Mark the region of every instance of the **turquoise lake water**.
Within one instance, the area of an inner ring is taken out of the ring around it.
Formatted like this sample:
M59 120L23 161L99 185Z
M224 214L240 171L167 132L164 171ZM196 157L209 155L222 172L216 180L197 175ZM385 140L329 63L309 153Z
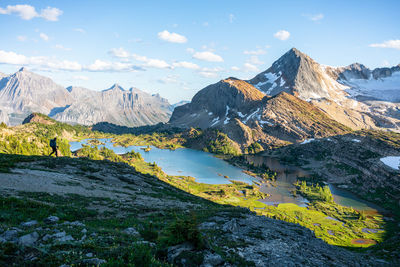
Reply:
M225 161L216 157L211 153L185 148L180 148L175 150L159 149L154 147L148 152L144 152L141 148L144 146L132 146L126 147L114 146L110 139L97 139L106 145L99 145L98 148L105 147L111 149L117 154L123 154L132 151L139 152L145 161L151 163L155 162L166 174L173 175L190 176L195 178L197 182L211 184L228 184L230 180L242 181L251 184L256 179L242 172L242 169L231 165ZM268 198L260 201L269 205L276 205L282 203L294 203L300 206L307 206L308 201L300 196L294 197L290 191L295 189L294 184L298 177L307 177L309 174L299 168L282 164L277 160L270 157L250 155L246 157L248 161L258 165L264 164L277 173L276 181L262 184L260 190L271 195ZM378 209L377 206L360 199L350 192L329 185L334 198L335 202L341 205L352 207L359 210L374 211ZM75 151L82 148L82 144L87 144L88 139L80 142L70 142L71 151ZM229 179L223 178L228 175Z

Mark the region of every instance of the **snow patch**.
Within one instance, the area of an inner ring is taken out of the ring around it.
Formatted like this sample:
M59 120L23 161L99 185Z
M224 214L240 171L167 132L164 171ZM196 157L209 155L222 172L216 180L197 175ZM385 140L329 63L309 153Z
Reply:
M210 116L214 114L211 112L209 112L208 115L210 115Z
M257 110L250 114L243 122L246 124L248 120L252 117L257 113L259 112L260 108L257 108Z
M311 139L307 139L300 143L301 144L306 144L311 142L315 140L314 138L309 138Z
M391 76L383 78L377 79L351 79L348 81L340 81L344 84L351 87L345 91L350 94L351 97L355 97L361 95L370 97L382 100L387 101L395 102L400 101L400 72L394 72Z
M240 111L236 113L242 118L243 118L247 115L242 114Z
M268 83L272 84L272 89L270 87L266 93L268 94L271 90L276 87L275 81L279 78L282 73L280 72L279 71L279 76L275 74L270 72L271 73L265 73L264 75L266 80L264 82L260 82L255 85L256 88L259 89L261 88L259 87L266 85Z
M264 124L266 124L270 126L274 126L274 124L270 122L262 120L259 120L259 123Z
M228 124L230 120L229 116L228 118L227 116L226 119L224 121L224 125Z
M213 126L219 122L219 117L215 117L217 118L214 118L211 125L209 126Z
M394 169L399 170L400 170L400 156L389 156L379 159L386 165Z
M353 142L360 143L361 141L362 140L356 139L352 139Z

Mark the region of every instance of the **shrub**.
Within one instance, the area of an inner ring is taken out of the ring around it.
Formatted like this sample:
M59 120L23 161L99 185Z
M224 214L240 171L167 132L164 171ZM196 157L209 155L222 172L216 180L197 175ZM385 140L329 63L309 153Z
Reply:
M197 248L203 248L204 244L200 231L198 229L198 225L196 217L192 214L190 217L182 218L176 217L174 221L167 227L166 234L166 241L168 245L174 245L179 244L185 242L189 242Z

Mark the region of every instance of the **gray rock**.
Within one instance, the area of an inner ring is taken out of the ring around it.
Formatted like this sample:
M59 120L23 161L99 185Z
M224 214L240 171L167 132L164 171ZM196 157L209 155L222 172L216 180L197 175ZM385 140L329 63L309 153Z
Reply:
M85 259L81 261L82 264L91 265L99 266L100 265L106 263L106 260L96 258L93 258L89 259Z
M124 233L129 235L138 236L139 234L139 233L135 228L131 227L127 228L123 230Z
M204 258L202 266L204 267L208 267L217 266L223 263L224 261L222 257L218 254L213 254L215 253L208 252L208 253L204 255Z
M234 219L233 219L229 221L222 226L222 230L226 232L228 231L233 233L238 231L239 228L236 220Z
M35 220L31 220L33 221L29 221L22 223L21 224L22 227L30 227L38 224L39 223Z
M210 229L215 228L217 224L214 222L205 222L201 224L200 223L199 228L201 230Z
M78 226L84 227L85 225L85 224L79 221L75 221L73 222L66 222L62 223L65 225Z
M54 224L58 222L59 220L60 219L56 216L50 216L44 220L45 223L50 224Z
M8 230L3 233L2 236L5 240L10 241L15 240L17 238L18 232L17 230L11 229L13 230Z
M65 231L57 233L56 233L51 236L51 237L56 239L56 241L61 242L73 241L74 239L71 235L67 235Z
M86 230L85 228L81 230L81 234L82 233L86 234L87 232L87 228Z
M35 244L39 237L39 234L36 232L32 232L34 233L27 234L23 236L21 236L18 240L18 244L24 246L33 246Z
M0 236L0 244L7 242L7 240Z
M66 236L66 232L64 230L63 232L59 232L52 235L53 238L62 238Z
M46 241L45 242L51 239L52 237L52 235L48 234L46 234L46 235L42 237L42 241Z
M85 256L90 258L94 256L93 253L89 253L85 254Z
M187 251L191 251L195 249L194 248L192 244L188 243L184 243L182 244L181 244L174 246L168 248L168 254L167 256L168 262L173 263L174 263L176 258L183 252Z
M75 240L71 235L67 235L58 239L57 240L57 241L62 242L73 241Z

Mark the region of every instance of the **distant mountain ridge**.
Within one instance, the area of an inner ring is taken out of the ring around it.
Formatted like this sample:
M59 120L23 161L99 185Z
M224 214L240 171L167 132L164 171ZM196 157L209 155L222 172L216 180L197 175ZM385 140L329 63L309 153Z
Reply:
M233 140L245 147L254 142L259 142L269 146L280 145L289 142L298 142L307 138L322 137L338 134L342 134L353 129L391 129L395 131L400 131L400 104L396 97L400 95L400 80L396 80L400 72L400 66L371 70L358 63L345 67L332 67L321 65L305 54L294 48L286 53L276 61L265 71L246 81L233 78L228 78L217 83L206 87L198 92L188 104L175 108L170 120L171 124L175 126L209 128L215 128L224 132ZM374 98L368 86L374 83L389 83L394 86L388 89L377 87ZM388 91L388 95L382 96Z
M0 81L0 119L5 122L13 125L21 123L26 116L33 112L39 112L48 115L57 120L70 123L77 123L85 125L89 125L101 122L110 122L118 125L131 126L139 126L156 124L160 122L167 122L171 114L171 106L168 101L157 94L151 95L135 88L131 88L126 90L116 84L108 89L101 91L93 91L85 88L72 86L65 88L55 83L49 78L33 73L22 67L19 71L11 75L3 77Z

